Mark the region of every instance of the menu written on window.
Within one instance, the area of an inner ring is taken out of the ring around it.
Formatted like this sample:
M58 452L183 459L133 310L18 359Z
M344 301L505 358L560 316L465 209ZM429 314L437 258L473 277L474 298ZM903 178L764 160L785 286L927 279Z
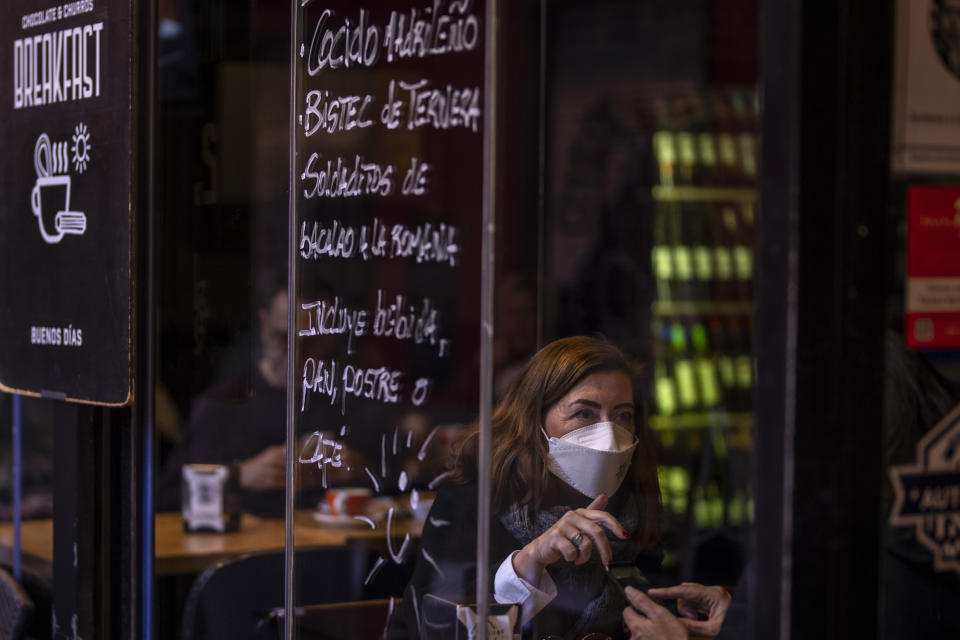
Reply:
M475 418L478 371L481 203L483 181L484 29L482 4L470 1L327 3L306 1L302 3L296 105L297 154L294 181L296 207L294 256L297 266L296 298L295 409L301 466L320 473L323 486L350 484L386 494L410 493L436 484L427 455L442 425Z
M0 297L5 311L0 316L0 390L109 405L125 404L131 397L131 130L131 44L133 40L129 0L78 0L46 3L22 0L9 0L0 6L0 187Z

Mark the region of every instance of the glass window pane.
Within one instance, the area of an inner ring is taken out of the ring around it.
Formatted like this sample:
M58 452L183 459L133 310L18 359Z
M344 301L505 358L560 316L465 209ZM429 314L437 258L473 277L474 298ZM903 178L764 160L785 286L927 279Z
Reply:
M475 602L477 506L476 438L471 439L473 458L455 479L449 474L456 444L476 426L479 396L481 203L483 199L484 3L445 3L426 10L419 3L344 2L304 5L297 70L294 252L296 275L294 372L296 460L294 637L316 637L319 630L351 637L379 637L390 622L397 637L416 637L421 626L456 624L456 605ZM436 28L439 37L423 42L425 30Z
M308 3L302 10L295 175L297 276L293 301L287 298L290 7L259 2L240 5L178 1L160 5L160 369L157 422L161 440L157 548L162 637L203 617L201 572L213 562L258 552L258 588L222 573L220 583L248 586L225 601L268 617L283 604L283 487L287 318L292 312L297 333L295 353L295 603L305 607L294 628L305 639L324 620L383 628L392 606L398 621L451 620L451 604L474 602L476 494L468 440L462 484L438 481L476 420L478 409L483 108L483 3L443 3L448 48L420 56L411 40L386 41L388 29L426 21L426 5ZM534 412L520 439L501 438L510 421L495 421L494 468L519 451L536 469L498 475L508 490L496 493L489 562L493 576L510 554L537 540L570 508L589 506L600 484L550 472L551 437L564 435L547 415L589 375L579 375L554 398L510 399L525 384L541 384L537 373L521 373L539 348L565 336L602 334L644 369L626 391L634 416L602 415L639 439L628 455L628 489L613 488L607 509L629 532L603 534L616 560L627 560L658 586L689 580L735 588L749 553L745 543L751 520L753 230L756 218L756 2L691 0L678 3L504 3L502 18L494 339L495 401ZM562 594L529 622L544 633L619 629L623 601L617 590L593 552L584 573L557 558L548 563ZM184 494L193 518L218 482L227 499L217 525L235 532L184 533ZM342 25L350 66L330 64L340 50L332 39ZM619 431L612 425L600 434L619 447Z
M753 435L752 392L756 373L752 350L754 229L757 216L758 18L756 2L619 3L553 2L546 4L544 299L544 338L599 332L643 364L644 426L657 461L660 500L659 545L642 547L663 556L639 568L653 586L693 582L741 592L725 626L743 625L744 591L739 588L750 553L749 542L753 513L751 465ZM675 597L663 601L675 608Z
M159 2L158 49L157 166L158 375L156 426L158 441L155 571L157 575L156 637L177 637L185 627L198 635L211 620L220 620L218 630L225 635L242 635L283 604L286 330L287 312L286 279L289 44L289 7L275 3L238 3L173 0Z

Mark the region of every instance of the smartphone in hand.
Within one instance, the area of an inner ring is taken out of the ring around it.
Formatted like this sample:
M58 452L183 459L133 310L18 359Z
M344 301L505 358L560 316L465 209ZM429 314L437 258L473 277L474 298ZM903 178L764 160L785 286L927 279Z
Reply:
M643 574L635 564L631 562L616 562L610 564L607 569L607 573L626 601L630 602L625 591L626 586L630 586L646 594L647 590L653 587L649 580ZM651 598L658 604L666 608L677 616L676 602L672 601L666 602L656 598Z
M644 593L652 586L636 565L631 562L622 562L618 563L611 563L608 568L608 573L620 590L625 594L624 587L631 586Z

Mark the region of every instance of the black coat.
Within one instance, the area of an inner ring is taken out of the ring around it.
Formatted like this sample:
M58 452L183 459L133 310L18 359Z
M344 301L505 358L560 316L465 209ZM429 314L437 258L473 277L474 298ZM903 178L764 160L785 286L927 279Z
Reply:
M420 638L418 617L423 608L423 597L429 593L457 603L476 603L476 576L477 486L473 484L455 485L449 484L441 487L429 513L420 542L415 568L400 605L392 618L388 637L392 640ZM493 593L494 578L499 567L509 555L523 546L505 527L494 514L491 518L488 561L489 573L489 593ZM642 554L636 561L643 572L657 571L663 554L657 549ZM557 600L547 606L546 611L563 596L562 591Z

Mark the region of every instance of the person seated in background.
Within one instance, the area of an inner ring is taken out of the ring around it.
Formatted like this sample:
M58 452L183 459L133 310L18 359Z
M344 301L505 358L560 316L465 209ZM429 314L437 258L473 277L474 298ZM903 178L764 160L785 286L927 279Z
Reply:
M283 516L286 456L286 411L288 295L285 275L276 275L262 287L257 315L260 349L255 366L205 392L196 402L183 429L183 438L173 450L163 467L159 481L158 502L160 510L177 510L181 508L181 468L186 463L210 463L232 465L237 472L241 509L263 515ZM340 425L335 408L318 403L311 410L311 425L321 424ZM336 470L333 482L349 482L359 478L364 465L355 463ZM304 484L317 484L320 478L303 476ZM354 455L348 450L343 452L344 459Z
M636 368L612 343L590 337L571 337L555 341L539 351L520 369L492 416L491 527L489 533L489 569L496 602L519 604L526 638L581 638L595 632L609 638L687 638L689 628L669 611L640 592L628 587L626 599L606 569L612 563L633 563L643 572L657 571L662 555L659 546L660 501L654 443L646 427ZM390 638L420 638L425 623L421 616L425 593L462 603L475 601L478 432L476 426L459 448L450 481L440 488L425 525L414 571L400 608L391 620ZM661 597L678 598L678 610L687 623L706 623L693 631L719 629L730 598L721 588L684 584L658 593Z

